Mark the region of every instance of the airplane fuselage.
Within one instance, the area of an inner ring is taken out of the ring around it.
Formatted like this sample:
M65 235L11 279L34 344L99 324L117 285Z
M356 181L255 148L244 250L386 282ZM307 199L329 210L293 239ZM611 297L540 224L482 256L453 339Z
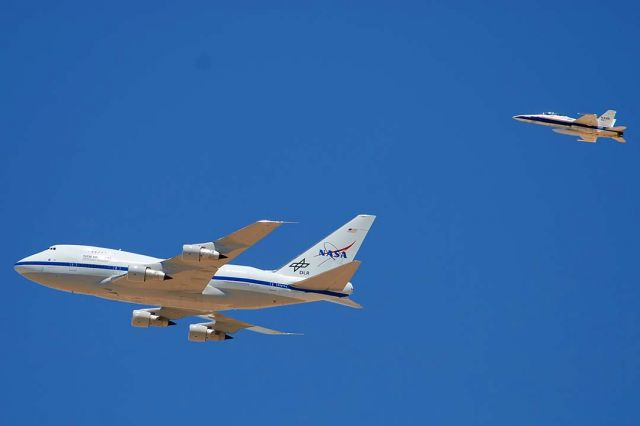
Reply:
M18 261L15 265L16 271L27 278L42 285L69 292L95 296L107 299L143 304L166 306L185 309L218 311L233 309L254 309L348 297L354 288L349 282L342 292L297 289L290 286L304 278L293 277L251 267L228 264L220 267L201 293L190 293L149 289L142 286L127 285L127 281L111 282L110 278L125 274L131 265L147 265L160 263L163 259L112 249L88 246L72 245L58 245Z
M593 125L576 122L575 118L570 117L553 113L548 113L544 114L518 115L512 117L516 120L546 126L553 127L555 132L568 135L581 136L589 135L593 137L618 138L622 137L623 132L610 127Z

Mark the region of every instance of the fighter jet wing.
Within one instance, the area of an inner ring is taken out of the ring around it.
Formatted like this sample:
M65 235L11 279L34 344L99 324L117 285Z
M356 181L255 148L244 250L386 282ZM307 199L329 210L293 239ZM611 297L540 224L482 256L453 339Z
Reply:
M578 140L578 141L585 142L593 143L597 142L598 136L589 134L582 134Z
M146 311L170 320L175 320L187 317L194 316L211 321L204 324L209 328L226 333L231 334L243 329L263 334L278 335L296 335L300 333L294 333L284 332L263 327L238 320L225 316L217 312L198 311L169 307L160 307L158 308L143 309Z
M598 119L596 114L584 114L573 122L573 124L580 124L590 126L598 126Z
M223 265L231 261L247 249L255 244L285 222L262 220L245 227L213 242L186 245L180 255L171 258L160 262L160 270L166 274L164 280L152 280L141 282L130 281L125 274L105 280L104 285L109 285L114 288L118 286L136 287L143 287L149 290L157 290L190 293L201 293L205 288L217 270Z

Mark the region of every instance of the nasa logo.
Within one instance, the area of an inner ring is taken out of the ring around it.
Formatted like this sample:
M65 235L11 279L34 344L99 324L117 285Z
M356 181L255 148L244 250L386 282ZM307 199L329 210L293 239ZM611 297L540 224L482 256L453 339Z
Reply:
M339 258L348 259L346 251L351 247L352 247L355 241L347 246L339 249L331 243L325 242L324 245L324 249L319 249L319 256L329 257L334 259Z

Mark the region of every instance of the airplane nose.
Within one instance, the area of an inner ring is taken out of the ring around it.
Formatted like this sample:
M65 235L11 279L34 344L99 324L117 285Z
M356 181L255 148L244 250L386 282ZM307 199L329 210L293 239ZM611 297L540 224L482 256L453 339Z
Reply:
M33 255L24 258L16 262L14 266L14 270L21 275L23 275L26 273L31 272L35 272L31 270L34 269L33 263L34 259Z
M23 261L24 263L26 258L24 259L22 259L16 262L14 266L14 270L19 274L22 275L24 272L24 268Z

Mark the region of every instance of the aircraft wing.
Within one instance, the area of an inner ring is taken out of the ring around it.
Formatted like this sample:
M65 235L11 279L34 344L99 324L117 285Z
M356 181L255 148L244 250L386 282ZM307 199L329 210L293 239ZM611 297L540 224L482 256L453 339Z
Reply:
M202 250L206 250L210 253L215 252L219 254L208 258L197 256L185 256L185 251L179 255L160 262L161 270L169 277L162 281L133 282L128 279L126 273L117 277L110 278L102 284L113 284L113 286L140 287L150 290L172 291L188 293L200 293L204 290L214 274L221 266L229 262L277 228L285 222L262 220L247 226L213 242L187 245L197 253Z
M573 124L581 124L589 126L598 126L598 118L596 114L583 114L583 115L574 121Z
M170 285L172 289L190 292L202 292L218 268L234 259L243 252L280 226L284 222L263 220L254 223L217 240L211 243L196 244L192 246L215 247L215 251L220 252L220 259L200 262L185 258L182 254L161 262L163 271L173 279L161 283Z
M212 320L209 326L216 330L231 334L243 329L263 334L276 335L296 335L300 333L296 333L284 332L255 325L234 319L215 312L204 316L199 316L202 318Z
M174 320L192 316L196 316L211 322L204 324L213 329L226 333L231 334L243 329L263 334L278 335L295 335L299 334L279 331L255 325L228 317L216 312L197 311L168 307L145 309L145 310L170 320Z
M597 141L598 137L599 136L588 134L582 134L580 135L580 139L578 139L578 141L585 142L594 143Z

